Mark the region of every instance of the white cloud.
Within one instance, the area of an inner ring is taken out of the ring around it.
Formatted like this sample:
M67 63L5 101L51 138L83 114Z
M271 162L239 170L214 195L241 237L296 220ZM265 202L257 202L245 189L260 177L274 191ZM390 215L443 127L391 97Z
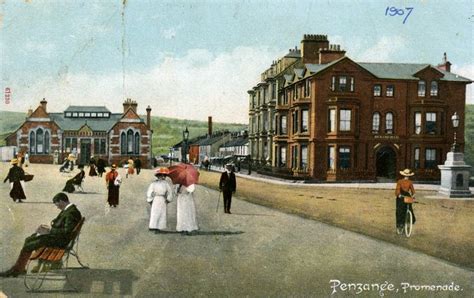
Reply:
M452 65L451 70L454 73L474 81L474 64L469 64L461 66L457 65ZM468 85L467 84L466 93L466 103L469 104L474 104L474 87L472 83Z
M371 47L367 49L362 50L356 48L353 55L355 61L364 62L393 62L392 60L396 53L403 49L405 47L406 41L402 36L394 35L396 36L383 36Z
M137 101L140 114L144 114L148 104L153 110L151 114L168 117L186 119L206 120L208 116L213 116L214 121L248 123L248 95L246 91L259 82L261 72L270 66L271 61L278 57L278 53L263 47L258 48L238 47L229 52L217 54L212 53L207 50L195 49L187 52L184 57L166 56L159 65L144 73L135 72L127 73L125 79L125 92L122 87L122 73L108 75L68 74L60 79L54 78L41 78L33 85L28 88L17 88L12 85L12 104L8 105L2 104L2 110L26 111L30 106L35 108L44 96L48 101L48 111L61 112L69 105L105 105L114 112L121 112L123 99L129 97Z

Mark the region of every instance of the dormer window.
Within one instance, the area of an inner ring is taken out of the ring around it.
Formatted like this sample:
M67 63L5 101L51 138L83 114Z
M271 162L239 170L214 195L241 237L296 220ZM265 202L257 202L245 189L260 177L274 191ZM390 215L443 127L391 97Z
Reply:
M438 96L438 82L436 81L431 81L430 96L434 97Z
M96 112L92 112L91 115L91 117L97 117L97 113Z
M84 113L83 112L79 112L78 115L80 117L84 117Z
M97 117L103 117L103 113L97 113Z
M90 112L86 112L85 115L85 117L90 117L91 116Z
M78 113L77 112L73 112L72 115L72 117L78 117Z
M426 84L424 80L420 80L418 83L418 96L421 97L425 97L426 91Z
M109 113L104 113L104 117L109 117Z
M71 117L72 115L72 113L70 112L66 112L66 116L65 114L66 117Z

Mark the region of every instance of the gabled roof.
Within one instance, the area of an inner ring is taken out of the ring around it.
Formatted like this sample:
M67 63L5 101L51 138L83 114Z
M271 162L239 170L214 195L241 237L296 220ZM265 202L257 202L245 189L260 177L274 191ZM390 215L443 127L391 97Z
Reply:
M87 121L87 124L92 130L97 131L109 131L121 118L123 114L111 114L109 118L74 118L64 117L64 113L50 113L49 115L54 122L56 122L59 127L64 130L79 130Z
M249 141L248 138L239 137L234 139L233 139L220 146L221 147L227 147L242 146L246 144L248 144Z
M304 69L295 68L294 71L294 72L298 79L301 78L303 78L304 73Z
M229 133L225 133L214 136L209 137L211 138L205 138L197 142L198 145L200 146L204 146L211 145L219 141L223 138L227 136L228 134Z
M111 112L104 106L69 106L64 112L106 112Z

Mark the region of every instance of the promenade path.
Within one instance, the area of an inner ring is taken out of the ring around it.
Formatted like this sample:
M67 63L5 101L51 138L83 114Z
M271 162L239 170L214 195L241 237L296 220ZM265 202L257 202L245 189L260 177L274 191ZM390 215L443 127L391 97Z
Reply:
M224 214L222 208L216 213L218 192L199 186L195 192L200 232L194 236L184 236L174 232L176 220L176 202L169 204L168 233L158 235L148 231L148 218L145 191L153 177L152 170L143 170L141 174L125 179L121 188L120 205L115 209L107 208L105 183L103 179L87 177L84 184L85 193L70 194L71 201L76 204L87 219L81 235L79 252L83 261L90 266L90 270L73 270L72 282L80 289L80 293L64 293L68 286L61 282L44 285L46 293L30 295L26 292L21 278L0 279L0 290L10 297L60 297L64 296L91 297L326 297L336 290L334 297L354 295L357 290L343 291L343 287L331 288L331 280L338 280L343 283L393 284L393 291L384 291L385 296L428 297L472 297L474 274L471 270L451 264L445 261L315 221L284 213L237 199L233 200L232 215ZM0 268L7 269L15 260L24 238L32 233L38 224L48 222L59 212L51 202L51 198L63 187L68 175L60 174L56 165L31 165L27 170L36 176L32 182L27 183L27 203L15 204L8 196L9 188L7 184L0 184L1 199L0 204ZM414 287L404 292L405 282L414 285L444 286L446 290ZM374 289L361 292L363 297L378 297L380 293ZM0 177L5 177L9 166L6 162L0 165Z

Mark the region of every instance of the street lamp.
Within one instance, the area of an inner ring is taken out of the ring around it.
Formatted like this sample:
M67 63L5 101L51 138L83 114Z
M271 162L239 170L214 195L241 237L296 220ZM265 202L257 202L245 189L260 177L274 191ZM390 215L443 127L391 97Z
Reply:
M453 127L454 129L454 141L451 150L451 152L456 152L457 148L456 137L456 132L457 128L459 125L460 119L459 114L458 116L456 111L451 118Z
M183 149L184 155L183 153L184 159L183 157L184 163L187 163L187 144L189 136L189 132L187 127L186 125L186 129L183 132Z

